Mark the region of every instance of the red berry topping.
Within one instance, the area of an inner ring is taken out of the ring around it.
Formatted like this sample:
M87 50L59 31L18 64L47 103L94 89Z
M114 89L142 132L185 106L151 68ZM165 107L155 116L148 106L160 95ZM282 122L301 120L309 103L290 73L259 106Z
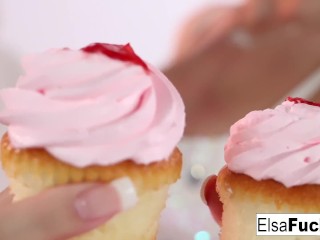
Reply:
M306 100L302 98L298 98L288 97L287 100L293 102L297 104L300 103L306 104L314 106L316 106L320 107L320 103L316 103L311 101Z
M136 55L130 44L122 45L118 45L102 43L93 43L81 49L83 51L84 51L88 53L101 53L111 58L112 58L123 61L131 62L138 65L142 66L148 73L149 69L147 65L140 57Z

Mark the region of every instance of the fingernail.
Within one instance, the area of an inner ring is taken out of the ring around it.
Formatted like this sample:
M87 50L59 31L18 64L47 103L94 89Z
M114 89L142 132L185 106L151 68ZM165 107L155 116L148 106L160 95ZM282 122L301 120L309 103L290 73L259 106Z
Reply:
M138 201L136 190L132 182L129 178L121 178L111 183L111 184L116 191L120 194L120 200L122 209L125 210L132 208Z
M233 31L230 36L231 41L240 48L245 49L247 49L254 46L254 39L252 35L247 31L243 29L239 29L239 28Z
M207 205L207 201L205 195L206 186L208 182L212 176L210 176L206 178L203 183L201 189L200 195L203 202L203 203Z
M137 202L138 198L133 184L129 178L123 178L114 181L107 185L100 184L93 186L79 194L75 201L74 205L77 212L80 218L86 221L94 220L103 218L105 219L109 219L119 212L124 211L134 206Z

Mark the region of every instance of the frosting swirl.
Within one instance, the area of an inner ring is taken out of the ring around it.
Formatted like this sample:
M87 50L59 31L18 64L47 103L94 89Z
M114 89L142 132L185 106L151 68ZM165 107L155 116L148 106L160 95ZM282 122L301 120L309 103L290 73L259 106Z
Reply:
M282 183L287 187L306 184L320 184L320 107L316 104L311 104L300 99L294 99L290 98L279 106L274 109L269 109L262 111L255 111L250 113L231 127L230 133L230 137L225 147L225 158L229 169L235 172L246 174L257 180L272 179Z
M8 126L8 133L13 146L18 149L29 148L44 148L52 155L64 162L79 167L83 167L91 165L110 165L129 159L141 164L147 164L165 159L169 156L183 135L185 120L184 106L181 97L173 86L163 74L151 65L144 62L134 53L130 45L93 44L81 50L59 49L53 49L37 55L26 57L22 63L26 73L19 78L15 88L1 90L0 94L4 107L0 114L0 122Z

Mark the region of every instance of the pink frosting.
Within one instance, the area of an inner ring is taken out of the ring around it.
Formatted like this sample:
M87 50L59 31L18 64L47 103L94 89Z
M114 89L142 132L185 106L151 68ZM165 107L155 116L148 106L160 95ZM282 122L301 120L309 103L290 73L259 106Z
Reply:
M8 133L13 146L18 149L33 148L43 148L57 158L66 163L79 167L83 167L91 165L111 165L127 159L131 159L140 164L147 164L168 158L183 135L185 124L184 106L181 97L167 78L159 71L136 56L130 47L129 57L134 56L134 60L125 60L127 52L121 52L121 57L111 57L101 52L91 52L83 50L58 49L50 50L40 54L27 57L23 62L25 74L19 78L15 88L1 90L0 95L4 108L0 113L0 122L8 126ZM115 46L112 50L117 51L119 46ZM108 48L113 45L100 45Z
M242 173L248 175L257 180L272 179L277 181L283 184L287 187L306 184L320 184L320 107L297 102L286 101L282 104L274 109L269 109L262 111L255 111L250 113L231 127L230 137L225 148L225 158L229 169L237 173Z

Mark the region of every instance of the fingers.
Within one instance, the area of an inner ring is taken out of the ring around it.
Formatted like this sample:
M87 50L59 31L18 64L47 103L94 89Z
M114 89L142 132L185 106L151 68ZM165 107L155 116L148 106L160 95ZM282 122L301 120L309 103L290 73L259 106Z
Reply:
M264 31L263 26L267 27L274 26L271 24L277 24L282 21L286 21L291 19L297 15L302 5L301 3L308 1L296 0L246 0L245 4L238 6L223 6L225 7L210 6L191 17L182 28L182 30L178 38L176 49L177 49L176 53L174 57L174 62L180 62L185 59L193 56L204 51L217 42L225 37L237 28L246 28L249 30ZM308 0L312 2L317 0Z
M190 18L182 28L182 30L178 38L177 45L177 49L174 61L178 62L196 54L207 48L207 47L223 37L230 32L233 27L235 23L235 15L236 7L222 7L218 8L214 6L206 8Z
M243 6L241 16L241 22L246 26L251 27L255 27L260 26L264 24L276 23L278 22L290 20L294 18L298 13L301 1L302 0L247 0L247 3Z
M275 14L275 4L274 0L247 0L247 3L243 6L241 16L242 19L240 21L244 23L244 25L250 26L254 26L270 20L274 18Z
M219 20L212 21L210 25L208 23L206 29L204 29L202 36L197 39L197 41L192 47L195 51L200 52L205 51L209 47L230 33L234 28L237 24L237 18L236 9L234 8L228 8L230 9L220 10L222 11Z
M215 221L221 226L222 220L222 218L223 206L221 202L218 194L216 190L216 186L217 176L213 175L208 178L204 183L202 187L201 194L204 201L208 206Z
M99 184L86 184L63 186L46 191L35 197L13 204L9 208L0 210L0 239L5 240L47 240L66 239L90 230L104 223L118 213L131 207L136 203L137 199L133 185L130 180L127 179L115 180L111 185Z
M277 11L279 16L283 19L289 19L297 15L301 6L302 0L280 0L276 0L277 6ZM303 0L304 1L306 0Z
M318 0L296 0L299 2L298 5L298 13L297 13L299 20L308 25L311 26L316 27L314 28L318 29L320 22L320 1Z

